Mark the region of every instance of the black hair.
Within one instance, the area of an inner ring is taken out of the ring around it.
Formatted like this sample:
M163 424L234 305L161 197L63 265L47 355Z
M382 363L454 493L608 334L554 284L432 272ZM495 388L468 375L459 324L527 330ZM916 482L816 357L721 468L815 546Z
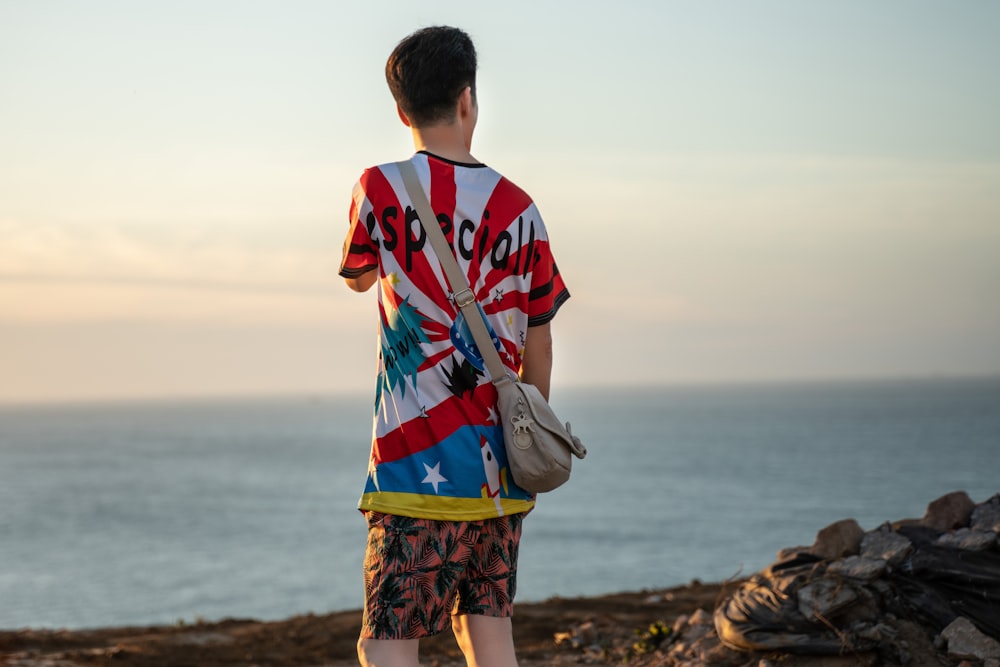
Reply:
M462 91L466 86L471 87L474 100L477 61L475 48L470 37L461 29L445 26L435 26L416 31L399 42L388 59L385 70L387 83L395 100L414 126L419 127L449 121L454 118L455 106Z

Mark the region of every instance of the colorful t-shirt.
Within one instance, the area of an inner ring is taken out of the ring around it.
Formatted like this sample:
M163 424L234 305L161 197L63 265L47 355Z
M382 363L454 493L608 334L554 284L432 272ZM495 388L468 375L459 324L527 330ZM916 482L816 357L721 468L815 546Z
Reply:
M431 519L476 520L531 510L534 497L512 482L496 407L496 391L463 317L453 302L443 271L408 198L397 166L391 163L366 170L355 187L340 275L350 278L378 269L379 351L372 447L367 479L359 509ZM528 326L547 324L569 296L552 256L544 223L529 195L486 165L456 163L420 152L411 158L439 223L489 322L493 341L512 377L519 370Z

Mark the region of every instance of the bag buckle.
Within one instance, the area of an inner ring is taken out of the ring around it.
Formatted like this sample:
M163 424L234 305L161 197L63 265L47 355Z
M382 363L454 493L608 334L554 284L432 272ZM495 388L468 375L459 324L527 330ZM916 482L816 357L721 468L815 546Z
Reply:
M470 287L465 287L465 288L453 294L453 300L459 308L463 308L477 301L475 295Z

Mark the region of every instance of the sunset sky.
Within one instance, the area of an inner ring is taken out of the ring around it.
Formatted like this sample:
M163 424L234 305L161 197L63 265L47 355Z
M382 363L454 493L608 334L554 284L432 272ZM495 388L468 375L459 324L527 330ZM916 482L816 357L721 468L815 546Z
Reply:
M466 28L479 49L479 124L472 152L534 195L548 226L554 253L573 296L553 323L556 345L555 388L586 385L1000 374L1000 4L983 0L955 3L896 0L709 2L325 2L0 0L0 402L375 390L375 293L353 294L337 276L352 184L365 167L411 154L410 133L399 123L383 77L384 61L398 40L418 27L444 23Z

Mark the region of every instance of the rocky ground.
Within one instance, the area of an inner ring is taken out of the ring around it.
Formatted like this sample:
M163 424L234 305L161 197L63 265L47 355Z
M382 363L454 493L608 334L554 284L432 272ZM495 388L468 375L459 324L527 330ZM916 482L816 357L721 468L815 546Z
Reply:
M126 667L210 667L236 665L334 667L356 664L355 644L360 625L360 612L351 611L322 615L307 615L276 622L237 620L166 627L120 628L79 631L31 631L0 632L0 666L21 667L121 666ZM723 587L697 583L669 590L638 592L583 599L554 599L542 602L518 604L515 617L515 635L522 666L578 663L611 664L622 662L639 638L635 631L646 631L654 621L673 622L679 615L712 610ZM422 641L423 664L444 666L465 664L450 634Z
M586 598L559 598L517 605L513 629L522 667L579 664L588 665L758 667L844 667L862 665L1000 667L1000 533L1000 494L977 505L961 491L932 501L923 519L903 520L866 532L849 519L821 529L813 546L783 549L776 564L744 580L718 584L691 583L687 586ZM360 611L308 615L275 622L239 620L173 626L66 631L38 630L0 631L0 667L82 667L86 666L159 667L283 666L332 667L356 665L355 644L360 626ZM451 635L444 635L421 642L422 663L442 667L465 665ZM932 606L904 604L898 586L926 583L930 586L921 601L936 602L935 619L927 615ZM793 644L803 642L833 644L836 655L801 655ZM945 569L919 571L927 553L947 556ZM949 585L945 597L936 597L934 585L945 580Z
M694 583L682 587L586 598L559 598L517 606L514 625L521 667L565 665L684 665L822 667L881 664L869 656L819 657L737 652L722 647L715 636L710 614L725 591L739 582L727 585ZM322 615L308 615L275 622L239 620L173 626L66 631L0 631L0 665L7 667L192 667L259 666L344 667L357 664L354 646L360 625L360 612L351 611ZM451 667L465 664L451 636L444 635L422 642L422 663L429 666ZM931 637L914 628L913 644L936 656ZM960 664L934 661L919 664Z

